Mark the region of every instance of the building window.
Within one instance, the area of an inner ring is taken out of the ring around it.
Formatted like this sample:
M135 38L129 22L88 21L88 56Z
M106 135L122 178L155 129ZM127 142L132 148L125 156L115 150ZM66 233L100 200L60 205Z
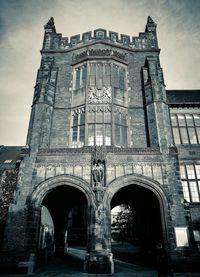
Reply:
M127 124L126 115L125 115L121 113L116 113L115 116L115 121L114 119L115 124L114 129L115 127L115 145L118 146L126 147L127 145Z
M115 118L113 126L111 118L112 117L111 108L99 109L96 106L96 110L92 108L87 114L87 125L85 125L85 111L83 108L79 109L73 111L72 118L72 135L71 139L72 143L72 147L82 147L85 143L85 126L87 126L87 134L86 138L88 146L98 145L111 146L112 142L116 146L123 147L127 147L127 122L126 115L119 112L115 112L114 118ZM111 142L112 134L112 129L113 127L114 136Z
M200 164L183 164L181 165L180 166L180 170L182 185L183 189L184 199L188 202L200 202Z
M85 144L90 146L97 145L127 147L127 127L126 116L124 115L125 109L119 106L125 105L127 96L125 98L126 92L125 78L126 70L126 66L110 60L92 60L75 65L73 72L72 99L72 105L71 136L71 145L74 147L81 147ZM86 111L80 111L84 105L86 107Z
M92 63L90 63L89 70L89 85L91 86L95 86L99 88L103 86L111 86L111 66L109 63L105 63L99 62L100 63L94 62Z
M81 147L84 145L85 137L85 113L84 109L78 109L80 110L73 111L72 120L72 147Z
M81 89L79 88L85 87L86 83L87 69L86 64L85 64L81 66L80 66L76 68L75 67L74 76L74 80L73 85L74 83L73 89L76 90Z
M102 62L93 62L89 65L90 71L89 69L89 74L90 98L93 93L95 97L99 96L102 98L102 102L106 102L106 97L107 95L110 101L111 100L109 94L109 88L112 86L112 91L113 101L114 104L125 105L126 103L126 97L125 90L126 92L125 79L125 71L126 73L125 67L122 66L114 63L112 65L110 63ZM113 70L112 79L112 85L111 84L111 67L112 66ZM97 90L97 92L94 92L93 90L94 86ZM110 102L108 99L107 100L107 102ZM99 100L98 103L100 102Z
M200 144L200 114L171 114L171 118L173 133L175 144Z
M73 87L73 104L71 105L76 106L86 103L85 102L85 91L86 83L87 73L87 69L86 64L81 66L80 66L74 69Z
M187 247L189 246L188 235L188 231L187 227L175 227L175 231L176 243L177 247Z
M122 67L117 65L113 65L113 81L114 85L113 90L114 90L113 94L114 98L114 103L124 105L125 103L125 68Z
M88 144L89 146L96 145L103 145L107 146L111 145L111 112L109 111L94 111L88 113Z

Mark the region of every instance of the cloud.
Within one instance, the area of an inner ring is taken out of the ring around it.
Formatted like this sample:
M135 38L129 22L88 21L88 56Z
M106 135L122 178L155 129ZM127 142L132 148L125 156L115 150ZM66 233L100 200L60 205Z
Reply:
M54 17L57 31L65 36L70 36L99 28L103 28L132 36L137 36L139 32L144 32L147 16L150 14L157 24L158 38L161 49L161 65L164 69L164 74L167 88L185 89L190 88L199 88L200 62L200 53L199 49L200 33L200 0L142 0L138 1L128 0L29 0L6 0L0 2L0 49L1 53L0 66L0 81L1 85L0 100L0 129L1 131L0 144L20 144L25 144L28 123L33 93L33 87L35 83L37 70L40 63L40 50L42 46L43 36L43 26L52 15ZM16 129L21 131L16 133Z

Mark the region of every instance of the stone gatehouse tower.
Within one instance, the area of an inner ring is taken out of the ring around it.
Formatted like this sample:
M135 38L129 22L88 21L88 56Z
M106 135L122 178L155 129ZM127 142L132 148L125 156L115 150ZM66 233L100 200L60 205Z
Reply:
M2 248L5 253L14 253L26 259L34 252L38 258L43 247L46 232L54 243L54 252L64 251L67 233L73 238L73 216L77 216L85 235L82 239L87 246L84 268L88 273L113 273L114 267L111 245L111 209L120 204L128 204L134 207L140 220L141 243L149 249L160 242L164 244L174 264L190 262L198 255L198 240L200 225L198 216L199 210L199 193L198 180L200 152L198 146L200 137L199 133L199 104L198 93L192 92L196 97L194 101L186 101L182 92L170 91L166 93L164 80L159 58L160 51L157 40L156 23L148 16L145 32L140 33L138 37L131 37L101 29L67 38L56 32L53 17L44 27L45 31L43 46L41 53L41 63L37 76L31 114L26 147L22 149L15 195L9 209ZM188 145L184 148L186 132L188 136ZM189 123L181 125L181 120ZM187 116L183 111L187 107ZM188 189L191 178L193 182ZM189 204L196 202L195 207Z

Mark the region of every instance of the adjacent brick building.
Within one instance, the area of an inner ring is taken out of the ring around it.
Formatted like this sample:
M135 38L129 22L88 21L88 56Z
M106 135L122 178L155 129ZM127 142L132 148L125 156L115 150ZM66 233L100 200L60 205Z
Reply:
M52 252L63 252L67 242L67 228L70 233L71 241L76 239L73 235L79 236L78 231L73 234L73 230L80 230L82 226L81 236L87 247L84 269L91 273L113 273L114 267L111 245L111 209L120 204L130 204L135 210L139 219L138 227L140 231L140 246L146 248L147 253L152 251L158 243L164 244L176 268L196 266L199 258L200 226L200 91L166 91L159 55L160 51L157 40L156 23L148 16L145 32L140 33L138 37L131 37L102 29L74 36L69 39L56 32L53 17L45 26L44 42L41 52L41 63L37 76L27 139L27 146L21 149L19 169L17 166L17 179L15 191L11 198L6 220L1 252L4 257L16 257L16 261L29 259L31 252L40 258L45 247L52 246ZM3 152L11 148L0 147L0 158ZM5 183L5 178L1 175L1 184ZM5 166L7 157L0 164Z

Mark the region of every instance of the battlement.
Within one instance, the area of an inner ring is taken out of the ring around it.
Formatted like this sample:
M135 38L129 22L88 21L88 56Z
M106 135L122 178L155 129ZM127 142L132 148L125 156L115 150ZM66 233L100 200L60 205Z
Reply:
M56 32L56 28L55 27L53 18L50 19L44 27L45 29L45 35L44 39L43 50L66 50L72 48L84 46L97 41L106 42L112 45L112 44L123 47L127 48L140 50L145 49L143 50L150 49L158 49L158 46L156 32L156 25L149 15L146 26L145 32L140 32L138 37L130 37L129 35L121 34L112 31L108 31L100 28L93 31L89 31L82 34L75 35L70 37L71 38L66 37L62 37L62 34Z

